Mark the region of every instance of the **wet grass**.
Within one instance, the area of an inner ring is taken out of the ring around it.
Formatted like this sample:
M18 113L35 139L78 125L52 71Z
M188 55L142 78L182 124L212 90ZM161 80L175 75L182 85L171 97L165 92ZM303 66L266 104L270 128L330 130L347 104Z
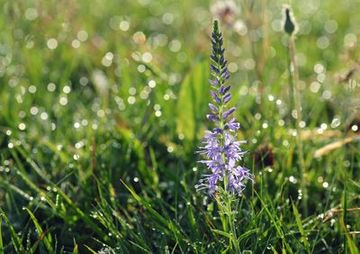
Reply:
M244 163L255 174L255 183L248 185L243 197L234 202L232 209L221 207L203 193L196 192L194 187L206 169L198 165L196 150L208 124L205 116L209 99L209 35L214 14L209 1L92 1L2 1L1 5L0 26L2 33L0 40L0 253L233 253L228 244L237 244L244 253L358 253L360 224L359 117L360 76L359 72L360 6L357 1L306 1L292 5L299 27L296 41L302 108L301 137L305 171L301 173L288 69L287 37L281 30L282 1L236 1L239 9L235 16L235 26L230 19L221 20L232 85L233 101L237 108L236 116L242 126L239 136L249 142L243 148L248 151ZM223 213L230 215L236 232L226 229L222 220Z

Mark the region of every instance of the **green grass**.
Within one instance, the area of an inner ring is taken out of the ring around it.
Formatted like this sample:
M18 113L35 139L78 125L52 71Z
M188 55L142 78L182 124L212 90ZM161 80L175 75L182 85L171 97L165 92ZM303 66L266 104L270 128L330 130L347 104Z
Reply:
M360 147L358 137L316 159L313 153L329 144L360 133L349 130L359 116L360 94L359 1L353 0L291 1L300 29L296 39L301 87L304 128L303 146L306 174L301 177L296 142L294 120L291 115L286 37L279 29L283 1L235 1L242 8L237 17L247 25L247 34L241 35L222 22L227 57L232 67L233 102L237 107L237 117L242 126L239 136L249 142L244 147L248 152L243 163L255 174L255 183L248 185L243 197L231 202L231 207L222 207L214 200L194 189L205 169L198 164L199 157L196 151L208 123L205 116L209 99L208 70L210 47L209 36L214 16L209 12L212 1L169 0L107 1L0 1L0 223L0 253L234 253L233 246L238 246L245 253L359 253L360 239ZM270 145L275 164L265 165L255 157L262 145ZM57 47L52 50L47 46L55 43L50 38L56 38ZM306 201L300 190L304 187L308 195ZM324 134L317 132L321 126Z

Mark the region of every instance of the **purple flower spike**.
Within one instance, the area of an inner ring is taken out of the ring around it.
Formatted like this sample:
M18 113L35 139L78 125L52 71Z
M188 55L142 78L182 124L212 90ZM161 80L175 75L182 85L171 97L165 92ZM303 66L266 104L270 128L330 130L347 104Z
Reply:
M227 108L226 105L231 99L230 88L226 83L230 76L227 67L227 62L224 57L223 38L218 26L218 22L215 21L211 40L213 49L210 57L211 61L210 69L212 77L209 81L212 87L211 94L214 104L208 103L211 113L207 115L207 118L214 123L214 127L211 131L207 131L204 137L202 145L199 152L206 158L198 162L206 165L211 173L203 176L196 188L199 190L206 189L210 195L214 195L218 189L221 182L227 192L241 196L245 187L245 184L248 180L253 181L253 175L245 168L239 165L239 161L243 158L245 152L241 150L240 146L245 141L238 141L236 137L236 133L239 129L240 125L235 118L229 117L236 111L235 107Z

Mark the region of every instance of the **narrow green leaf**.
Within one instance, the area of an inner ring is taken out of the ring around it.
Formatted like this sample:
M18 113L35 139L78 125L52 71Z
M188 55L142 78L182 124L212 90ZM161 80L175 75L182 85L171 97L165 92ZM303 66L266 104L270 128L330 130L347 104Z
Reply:
M232 239L233 237L231 234L221 230L214 229L210 230L215 233L223 236L229 238L227 239Z
M121 180L122 183L127 189L131 194L135 200L141 204L150 212L154 219L156 219L163 226L165 230L168 230L174 234L175 238L175 239L180 241L185 238L184 237L181 232L177 225L170 219L169 218L165 218L159 213L154 209L152 207L146 200L141 197L124 182Z
M292 203L293 211L298 228L301 235L301 239L305 246L306 251L309 253L310 253L310 245L307 238L305 231L303 227L302 221L300 217L300 215L297 208L296 207L294 203Z
M1 216L4 220L6 224L9 228L10 232L11 241L13 245L16 252L19 253L25 253L24 247L23 247L21 239L20 239L11 223L10 222L8 218L5 214L3 210L0 207L0 214Z
M339 221L341 228L345 235L344 239L345 253L348 253L349 250L351 254L359 254L359 249L356 245L353 239L349 233L348 229L346 228L347 208L347 193L346 188L344 188L342 200L342 204L343 210L342 216L340 216L340 220Z
M3 254L4 252L3 242L2 235L2 219L0 216L0 254Z
M72 254L79 254L78 246L79 245L75 244Z
M49 253L54 253L54 251L52 247L52 242L51 235L46 233L42 228L35 216L28 208L25 208L25 209L28 213L36 228L39 238L40 241L43 241L44 244Z
M93 254L97 254L99 252L97 252L88 246L87 245L83 245Z
M209 86L208 82L209 72L208 61L203 61L198 64L192 68L191 72L186 76L181 85L177 107L177 131L179 134L183 134L186 139L190 141L194 140L198 134L200 127L199 123L200 123L205 119L205 115L207 110L207 104L209 100Z

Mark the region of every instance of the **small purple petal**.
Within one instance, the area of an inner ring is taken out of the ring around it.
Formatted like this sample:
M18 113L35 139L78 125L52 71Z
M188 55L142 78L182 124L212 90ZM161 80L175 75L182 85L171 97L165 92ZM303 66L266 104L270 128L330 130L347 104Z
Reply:
M207 118L211 121L215 121L218 120L218 117L213 114L207 114Z
M232 118L225 126L225 128L230 130L231 131L238 131L236 130L240 129L240 124L234 119L236 118Z
M229 91L230 87L231 86L228 86L222 85L219 90L220 94L224 95Z
M218 84L218 80L214 79L214 80L209 79L209 83L213 86L217 86Z
M219 61L218 60L218 57L214 54L213 53L210 57L212 61L213 60L215 62Z
M214 73L218 74L220 73L220 70L218 68L211 64L210 67L212 72L216 72Z
M228 72L224 72L226 73L221 74L221 76L224 80L228 80L230 78L230 74Z
M214 91L210 91L210 93L212 97L217 104L220 104L221 102L220 98L218 96Z
M224 119L225 119L233 113L236 109L237 108L233 107L231 108L225 112L224 111L223 118Z
M208 105L211 111L212 110L214 112L218 112L218 108L214 105L210 103Z
M226 94L224 97L223 102L224 100L224 104L228 103L230 100L232 96L230 95L232 94Z

